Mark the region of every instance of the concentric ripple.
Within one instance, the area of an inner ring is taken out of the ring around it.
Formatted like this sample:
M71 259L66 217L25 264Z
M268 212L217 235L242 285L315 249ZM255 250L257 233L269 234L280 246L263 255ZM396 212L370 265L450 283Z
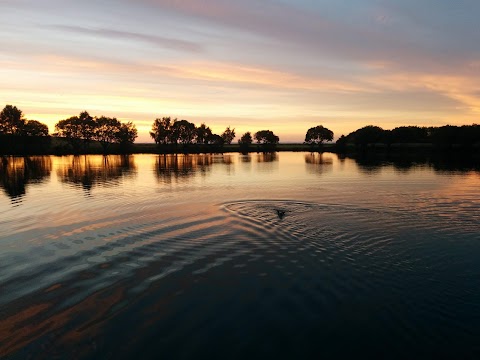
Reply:
M213 160L205 172L178 169L170 173L165 159L138 157L116 161L63 158L64 170L54 167L45 174L56 176L60 182L44 181L36 187L31 182L18 203L9 203L0 210L0 359L83 358L87 359L212 358L224 359L267 358L433 358L479 358L480 293L476 285L480 276L480 204L475 173L466 181L454 180L464 188L461 192L446 179L424 175L428 168L418 170L425 178L413 174L401 183L390 173L362 177L355 172L343 177L335 161L328 165L329 171L309 171L300 178L288 178L305 167L302 161L294 171L283 171L281 160L274 163L240 163ZM263 182L250 177L258 164ZM287 181L271 176L270 171L285 177Z

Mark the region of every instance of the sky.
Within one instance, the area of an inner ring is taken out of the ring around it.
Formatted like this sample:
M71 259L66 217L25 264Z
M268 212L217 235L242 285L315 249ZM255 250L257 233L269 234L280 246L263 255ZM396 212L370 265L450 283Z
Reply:
M55 123L86 110L93 116L113 116L122 121L133 121L139 131L137 142L150 142L149 131L155 118L167 116L190 121L198 125L204 122L219 134L228 126L236 129L237 138L247 131L271 130L280 137L280 142L302 142L308 128L321 124L332 130L337 138L366 125L376 125L388 129L408 125L431 126L471 124L480 122L480 1L474 0L121 0L0 0L0 107L10 103L21 109L27 119L43 121L53 133Z

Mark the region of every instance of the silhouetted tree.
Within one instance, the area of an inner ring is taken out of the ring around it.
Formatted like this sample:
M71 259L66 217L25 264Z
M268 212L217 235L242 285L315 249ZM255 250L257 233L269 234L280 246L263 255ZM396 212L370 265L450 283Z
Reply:
M279 137L275 135L272 131L268 130L262 130L255 133L254 137L258 144L260 149L265 152L273 151L276 149L276 145L279 141Z
M138 133L135 125L131 122L126 122L128 123L121 123L120 127L116 133L116 140L120 145L122 152L126 152L130 149L129 148L134 142L138 135Z
M341 135L339 139L336 142L336 146L338 150L342 152L346 150L347 141L347 137L346 137L343 135Z
M150 131L150 135L154 140L156 144L163 145L167 144L171 141L172 125L172 119L169 117L164 117L160 119L158 117L154 122L152 126L152 130ZM173 121L177 121L176 119Z
M172 126L172 135L173 133L172 139L175 144L177 143L177 140L184 145L191 144L195 138L196 134L196 129L195 124L191 123L186 120L181 120L179 121L175 121Z
M88 146L88 145L93 138L95 134L95 129L96 125L93 117L89 115L90 114L86 111L80 113L79 118L79 119L81 123L82 124L81 129L82 138L84 146L84 150L86 150Z
M268 130L262 130L255 133L254 137L259 144L277 144L279 141L279 137L275 135L272 131Z
M82 140L82 134L81 130L82 124L78 116L74 116L64 120L59 121L55 126L55 131L54 136L63 137L70 143L72 147L75 152L79 152L81 148Z
M38 121L34 120L26 120L24 124L21 133L25 136L38 136L43 137L48 136L49 130L48 131L48 126Z
M253 141L252 136L250 132L246 132L246 133L242 135L240 139L238 141L240 148L240 150L244 152L248 151Z
M452 148L454 144L459 144L462 142L461 137L461 132L459 127L450 125L439 127L430 129L432 142L436 147L448 149Z
M210 127L206 126L205 123L203 123L197 128L196 129L196 143L201 144L207 144L209 138L212 134Z
M118 138L116 134L120 131L121 123L115 118L102 116L94 119L93 140L97 141L101 144L104 154L107 154L107 149L111 143L116 142Z
M83 150L86 151L89 143L95 135L95 120L85 111L78 116L71 117L67 119L59 121L55 126L56 132L53 136L64 137L71 144L75 152L79 152L83 144Z
M48 136L48 127L44 124L35 120L28 120L24 119L22 111L16 107L11 105L6 105L0 113L0 154L25 154L32 154L45 153L48 149L50 145L50 139Z
M355 131L347 136L348 140L353 140L356 146L366 147L368 144L372 144L384 142L385 131L381 128L377 126L369 125Z
M224 140L220 135L216 134L212 134L208 139L208 143L214 145L219 146L223 146L224 142Z
M240 144L245 144L249 145L252 144L253 141L252 136L250 132L246 132L246 133L242 135L238 142Z
M318 144L316 145L321 146L324 141L332 141L334 135L332 131L327 128L323 127L322 125L318 125L318 126L310 128L307 132L305 138L305 143L308 144L313 145Z
M221 136L224 141L225 144L231 144L231 143L235 137L235 129L230 129L230 126L228 126Z
M403 126L395 128L388 133L387 140L388 143L424 143L429 141L427 127L409 126Z
M21 135L25 122L22 111L15 106L11 105L6 105L0 113L0 134Z
M480 125L474 124L470 125L464 125L460 127L459 131L459 135L461 139L461 145L464 147L469 148L475 145L480 145Z

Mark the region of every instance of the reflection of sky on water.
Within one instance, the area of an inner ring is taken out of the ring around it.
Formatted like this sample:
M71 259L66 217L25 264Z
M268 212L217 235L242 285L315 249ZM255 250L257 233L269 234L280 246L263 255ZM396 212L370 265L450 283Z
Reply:
M398 324L419 325L436 331L438 323L446 332L464 325L462 336L471 334L476 325L457 305L470 297L472 279L478 278L478 230L480 174L476 171L436 171L432 164L417 159L410 168L387 158L358 160L326 153L160 155L57 157L46 157L41 161L7 158L1 175L20 181L24 188L21 206L12 206L9 195L0 195L0 288L4 290L0 298L0 323L8 334L0 346L0 351L14 352L27 344L36 350L38 339L52 342L47 351L74 343L90 354L103 349L90 341L102 341L123 356L123 343L132 354L150 344L150 328L176 335L167 342L182 346L195 340L209 348L213 336L231 329L231 324L254 340L262 333L278 341L279 329L295 332L284 337L294 342L298 329L310 329L312 335L298 337L308 345L317 344L319 331L330 332L323 320L343 330L344 324L353 324L364 331L363 324L376 324L381 331L365 329L367 339L385 336L381 344L407 344L411 332ZM447 322L434 322L445 307L456 311ZM470 301L469 311L475 313L476 301ZM366 314L365 320L351 315L358 313ZM409 294L412 285L421 290ZM389 337L386 328L397 332ZM227 333L231 340L239 337ZM202 327L203 332L190 331Z
M188 192L194 192L198 196L209 198L205 193L215 188L217 200L230 196L258 197L263 194L275 197L305 196L305 190L328 186L332 193L337 193L339 185L343 183L348 193L353 185L361 187L365 179L377 179L376 186L380 188L387 182L397 183L408 180L418 186L447 186L441 180L432 184L433 179L445 179L441 175L463 178L469 174L469 178L475 178L480 167L477 161L461 158L452 159L411 156L360 156L355 158L329 153L283 153L219 154L106 156L26 157L3 157L0 163L0 186L3 190L0 200L0 209L8 210L12 201L17 205L30 201L49 201L54 209L56 198L71 198L73 204L78 204L78 199L70 189L82 189L86 195L101 198L111 196L127 198L137 196L138 201L152 196L146 194L162 194L165 198L188 202Z

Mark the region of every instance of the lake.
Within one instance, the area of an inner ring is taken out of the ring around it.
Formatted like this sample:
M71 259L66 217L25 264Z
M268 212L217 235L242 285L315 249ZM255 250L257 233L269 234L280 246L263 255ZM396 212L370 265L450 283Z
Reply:
M480 358L480 168L477 163L406 159L350 158L330 154L281 152L270 154L92 156L0 158L0 359L82 359L163 358L167 359L324 358Z

